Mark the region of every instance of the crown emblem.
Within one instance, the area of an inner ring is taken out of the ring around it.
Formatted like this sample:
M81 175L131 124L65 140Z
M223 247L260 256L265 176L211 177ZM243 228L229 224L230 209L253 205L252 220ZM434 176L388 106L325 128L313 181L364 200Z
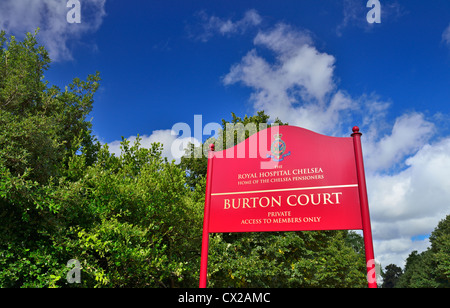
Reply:
M283 134L276 134L273 136L274 140L271 145L271 154L267 154L267 158L268 157L272 158L273 161L278 162L283 161L285 157L290 155L291 153L290 151L286 153L286 143L281 139L282 135Z

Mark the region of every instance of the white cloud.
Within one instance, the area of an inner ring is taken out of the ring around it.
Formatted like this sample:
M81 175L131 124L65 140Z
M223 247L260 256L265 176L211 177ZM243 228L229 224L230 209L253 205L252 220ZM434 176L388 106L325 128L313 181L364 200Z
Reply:
M343 19L341 23L336 27L336 32L338 36L342 36L344 30L347 26L352 25L356 25L359 27L368 28L369 24L366 19L366 15L368 11L366 7L366 2L355 0L342 0L343 12Z
M251 100L257 110L264 110L273 117L278 117L293 125L297 125L320 132L329 132L334 130L339 123L339 117L352 108L352 101L344 91L335 91L336 85L333 79L335 60L333 56L317 50L313 45L312 39L307 31L298 31L285 24L281 23L268 31L260 31L254 39L254 44L258 47L267 48L275 54L276 61L271 63L259 55L256 49L249 51L240 62L232 66L229 73L223 77L224 85L239 83L254 89Z
M377 261L380 262L383 268L390 264L395 264L403 268L405 264L406 259L412 251L416 250L420 252L426 250L430 243L428 239L414 241L410 238L396 238L394 239L388 239L378 240L374 241L374 248Z
M162 144L163 148L162 155L163 157L167 157L169 161L175 160L176 163L179 163L181 157L184 153L185 148L189 142L193 143L196 145L200 144L198 140L192 137L180 138L175 131L169 129L165 130L157 130L153 131L151 135L143 135L139 137L142 139L140 142L142 148L150 148L152 143L158 142ZM120 144L121 141L118 140L108 143L109 151L119 157L121 153ZM135 136L130 136L126 139L130 142L131 146L135 141L137 137Z
M241 19L236 21L232 21L231 19L223 19L216 16L209 16L203 11L198 14L202 21L201 28L202 28L200 32L194 36L204 42L206 42L217 33L221 35L228 35L238 33L242 33L246 32L250 28L258 25L261 23L262 19L256 10L252 9L247 11Z
M223 78L224 85L240 84L253 89L250 99L255 110L264 110L273 118L278 117L283 121L318 132L338 136L349 136L350 127L359 122L363 135L363 146L376 258L384 266L393 263L403 266L406 258L412 250L423 251L429 244L428 239L412 240L429 235L444 216L450 212L450 138L445 138L438 142L432 142L435 138L435 125L420 112L407 112L397 117L393 124L389 119L389 109L393 102L382 101L374 94L364 94L357 98L351 97L344 89L340 89L336 81L335 70L336 60L334 56L318 50L308 32L281 23L268 30L260 29L253 41L255 46L237 63L231 66L230 71ZM261 47L273 53L274 58L262 56Z
M404 161L408 168L398 173L390 175L375 174L367 177L369 201L373 223L373 235L376 240L375 248L378 258L385 265L393 262L400 256L395 256L391 250L387 249L385 242L403 241L410 244L409 248L402 250L403 261L411 251L415 249L420 251L426 248L427 241L411 241L412 237L430 234L437 225L440 220L450 213L450 180L449 176L450 168L450 137L433 144L425 144L417 153Z
M33 32L38 26L40 29L38 40L43 43L53 61L71 60L73 56L69 46L79 39L83 34L95 31L99 28L106 14L104 8L106 0L92 0L80 1L81 5L81 23L68 23L66 19L67 13L72 9L67 7L67 1L63 0L2 0L0 3L0 28L11 34L18 36L22 36L27 32Z
M444 31L442 35L442 40L449 48L450 46L450 23L449 25Z
M371 142L375 137L373 134L364 144L364 150L366 157L365 168L371 170L382 170L391 168L402 160L406 156L414 153L429 140L432 135L434 124L424 119L424 115L419 113L405 114L397 118L390 134L383 137L379 140Z

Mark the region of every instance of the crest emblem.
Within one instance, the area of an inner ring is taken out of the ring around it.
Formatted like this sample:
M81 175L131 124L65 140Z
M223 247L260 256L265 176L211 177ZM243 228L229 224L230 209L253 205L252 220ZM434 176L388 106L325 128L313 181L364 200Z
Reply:
M273 161L278 162L283 161L285 157L290 155L291 153L290 151L286 153L286 143L281 139L282 135L283 134L275 134L274 136L274 140L271 145L271 154L267 154L267 158L268 157L272 158Z

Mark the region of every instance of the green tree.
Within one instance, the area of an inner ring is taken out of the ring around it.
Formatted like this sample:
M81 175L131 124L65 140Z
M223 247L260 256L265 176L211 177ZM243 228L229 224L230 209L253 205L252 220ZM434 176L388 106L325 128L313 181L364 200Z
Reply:
M79 159L93 163L99 145L91 135L91 123L85 119L92 108L93 96L98 87L99 74L89 75L85 82L77 78L63 91L54 86L50 87L44 79L44 72L49 68L50 59L44 47L38 45L36 39L37 31L33 34L28 33L22 41L17 41L14 36L7 38L5 32L1 30L0 35L0 259L1 269L0 286L39 286L48 285L50 280L49 276L61 269L70 258L63 261L59 258L59 247L54 247L51 238L53 233L64 228L58 219L58 213L62 206L59 200L62 192L60 187L68 170L68 165L75 163L75 154L80 151Z
M7 38L2 31L0 37L0 266L0 287L157 287L192 286L197 279L201 238L202 204L194 202L186 185L184 173L179 167L161 156L161 146L155 142L150 149L141 148L139 137L133 145L123 138L122 153L118 158L109 152L107 145L101 147L91 132L91 123L85 119L92 109L93 96L99 85L99 74L89 75L85 81L75 78L63 91L44 80L44 72L49 68L50 60L46 50L36 42L36 34L27 34L23 41L18 41L13 37ZM69 270L66 265L70 259L78 259L81 265L81 284L68 284L65 277Z
M65 206L60 213L66 220L65 225L69 227L70 241L62 244L71 257L80 260L88 278L83 281L83 286L132 287L163 287L188 286L194 284L192 272L197 271L198 265L197 256L200 248L201 220L201 205L191 201L189 196L190 190L186 188L183 171L174 164L161 157L162 147L155 142L150 149L140 147L139 136L132 146L125 138L121 143L122 154L119 158L109 153L106 145L100 150L96 163L88 168L84 177L67 188Z
M450 287L450 215L447 215L445 219L441 220L435 230L431 233L430 238L431 246L430 250L432 254L433 261L433 265L435 268L435 278L438 283L439 287Z
M0 143L1 150L0 157L13 176L23 175L26 170L29 178L45 185L50 178L59 175L67 164L69 158L78 150L82 150L89 162L93 162L96 150L100 146L94 144L91 134L91 123L86 120L86 116L92 111L93 96L98 88L99 74L89 75L85 82L76 77L63 92L56 86L49 87L44 78L44 72L49 68L50 60L47 52L42 46L38 46L36 40L37 30L35 35L28 33L22 42L18 42L13 35L8 41L3 30L0 34Z
M431 234L430 239L431 246L426 251L419 253L416 251L411 252L406 261L405 267L402 275L395 287L412 288L423 288L450 287L450 215L447 215L445 219L442 220Z
M367 287L364 258L364 254L356 252L347 242L348 231L305 231L303 232L291 232L226 234L214 234L210 240L209 285L217 287Z
M382 288L394 288L397 283L398 280L402 274L403 273L401 268L394 264L389 264L389 265L385 267L385 270L383 274L382 273L383 281Z

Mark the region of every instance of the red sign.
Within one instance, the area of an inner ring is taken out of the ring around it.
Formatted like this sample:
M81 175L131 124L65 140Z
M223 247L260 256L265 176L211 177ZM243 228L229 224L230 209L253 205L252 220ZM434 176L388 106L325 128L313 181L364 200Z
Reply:
M202 255L200 275L200 287L206 287L207 258L209 233L220 232L300 231L312 230L363 229L366 253L366 258L368 275L373 272L373 248L362 154L359 128L354 126L352 137L332 137L319 134L299 127L289 126L273 126L257 133L235 146L225 150L209 152L202 248ZM369 281L369 287L376 287L376 282L372 277Z
M330 137L318 134L302 128L291 126L272 127L253 135L242 143L230 149L220 152L214 152L214 163L212 173L209 232L293 231L310 230L362 229L357 176L353 141L351 137L345 138ZM258 153L251 159L251 145L258 148Z

